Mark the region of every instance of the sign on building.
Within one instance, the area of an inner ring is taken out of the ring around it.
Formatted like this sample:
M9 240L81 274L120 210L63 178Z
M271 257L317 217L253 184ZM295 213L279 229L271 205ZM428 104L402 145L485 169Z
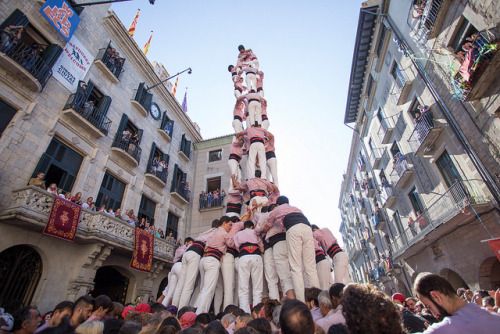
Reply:
M53 73L53 77L63 84L66 88L72 92L76 92L79 80L83 80L87 73L94 59L92 55L80 42L74 35L66 45L61 55L52 68Z
M64 38L68 41L70 40L80 21L79 17L71 6L64 0L47 0L42 6L40 10L41 14L49 21Z

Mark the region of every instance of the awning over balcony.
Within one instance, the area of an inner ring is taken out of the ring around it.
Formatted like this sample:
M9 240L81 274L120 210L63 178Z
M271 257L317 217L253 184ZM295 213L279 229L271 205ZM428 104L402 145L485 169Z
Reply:
M377 17L377 12L379 7L378 5L361 9L358 23L358 27L353 55L353 59L350 78L344 123L345 124L351 123L356 121L360 99L362 92L363 85L367 63Z

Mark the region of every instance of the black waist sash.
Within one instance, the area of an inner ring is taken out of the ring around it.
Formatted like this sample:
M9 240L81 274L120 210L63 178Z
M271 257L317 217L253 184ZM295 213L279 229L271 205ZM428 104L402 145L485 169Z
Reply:
M249 98L248 103L255 101L255 102L259 102L260 104L260 100L256 99L250 99Z
M257 189L255 190L251 190L250 192L250 196L251 200L252 198L257 196L261 196L265 197L266 195L266 194L265 190Z
M245 243L240 246L240 255L241 257L247 255L261 255L260 247L256 244L250 243Z
M232 254L234 258L239 257L239 253L236 249L229 247L227 247L227 253L228 253Z
M270 151L266 152L266 160L268 160L272 158L276 158L275 152L273 151Z
M271 248L271 246L269 242L268 242L263 238L262 240L264 247L265 252L267 249Z
M242 204L240 203L227 203L226 213L234 212L240 214L241 212Z
M256 142L263 143L264 145L264 140L262 138L258 137L252 137L250 140L250 145L254 143L258 143Z
M297 212L293 212L286 215L283 220L283 224L286 230L288 230L293 226L302 223L307 225L310 226L310 224L306 217L301 213Z
M234 154L230 154L229 159L233 159L237 161L239 163L241 160L241 156L238 155L233 153Z
M325 253L321 250L317 250L316 249L315 254L316 263L318 263L323 260L327 258L326 257Z
M343 251L337 243L335 243L327 250L327 254L332 258L338 253Z
M201 241L195 240L193 243L186 251L193 251L197 253L200 257L203 256L205 247L205 243Z
M274 247L274 245L281 241L282 241L286 240L286 233L284 232L273 235L274 236L269 237L269 242L271 247Z
M203 257L208 257L210 256L215 258L220 261L220 260L222 256L222 252L216 249L211 248L207 248L207 249L204 254Z
M240 116L234 115L234 119L237 120L242 121L242 118Z

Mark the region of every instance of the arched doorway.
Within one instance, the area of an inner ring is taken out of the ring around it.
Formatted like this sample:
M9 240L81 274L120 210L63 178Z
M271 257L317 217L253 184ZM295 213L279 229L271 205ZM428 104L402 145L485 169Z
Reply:
M454 289L457 290L458 288L462 288L469 289L469 287L465 281L463 280L461 276L454 271L449 269L445 269L441 270L440 275L447 279Z
M497 290L500 286L500 262L497 257L490 257L483 261L479 269L479 284L481 289L490 290Z
M31 303L34 293L38 285L42 272L43 266L41 257L35 249L25 245L18 245L9 248L0 253L0 304L10 312L20 307L28 305Z
M109 296L112 300L120 303L125 304L126 297L129 283L129 278L121 274L118 270L113 267L109 266L105 266L98 269L95 276L94 281L94 288L91 292L92 297L96 297L103 294Z
M168 284L168 276L166 276L160 283L157 293L157 294L156 298L158 299L161 295L165 288Z

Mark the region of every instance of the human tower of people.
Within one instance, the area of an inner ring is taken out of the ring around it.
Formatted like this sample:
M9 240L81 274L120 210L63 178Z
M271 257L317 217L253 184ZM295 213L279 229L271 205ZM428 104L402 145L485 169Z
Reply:
M276 157L274 150L274 136L268 131L267 102L264 98L263 80L264 74L259 68L259 62L252 50L240 45L237 64L228 67L235 89L236 102L233 113L234 138L230 151L229 164L232 174L226 214L212 222L212 227L195 238L187 237L183 245L177 249L162 303L166 305L171 304L181 308L188 305L196 307L196 314L208 313L213 300L215 313L229 305L237 305L246 312L251 313L250 305L256 305L264 298L280 300L280 296L305 301L304 287L316 287L326 291L333 282L347 284L350 280L348 274L348 260L330 230L311 225L300 209L289 205L288 198L279 194ZM333 260L334 270L333 279L327 256ZM247 167L241 164L243 154L248 154ZM242 183L242 167L247 173L248 179ZM245 213L241 215L243 204L247 205ZM246 80L246 88L243 84L244 75Z

